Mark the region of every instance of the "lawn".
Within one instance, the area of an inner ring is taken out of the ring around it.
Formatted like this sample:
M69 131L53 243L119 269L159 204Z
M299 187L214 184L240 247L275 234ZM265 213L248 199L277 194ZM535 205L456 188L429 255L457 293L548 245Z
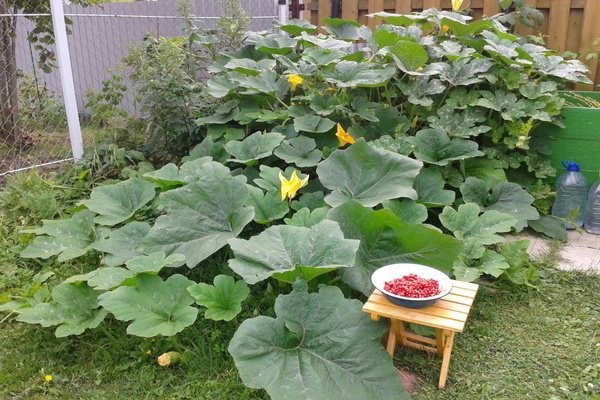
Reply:
M464 332L457 335L446 390L437 390L440 360L423 352L398 349L395 355L395 366L420 374L412 399L599 399L600 394L600 279L596 275L555 270L552 265L556 252L537 262L542 266L543 277L536 290L482 285ZM1 322L0 397L4 399L152 399L161 397L171 399L267 399L266 393L249 389L242 384L226 347L235 327L230 324L200 319L178 337L179 344L190 350L192 356L187 363L165 368L156 364L156 356L172 347L170 339L144 339L126 335L124 324L114 320L106 325L106 332L97 329L76 337L56 339L50 329L13 322L13 316L5 313Z

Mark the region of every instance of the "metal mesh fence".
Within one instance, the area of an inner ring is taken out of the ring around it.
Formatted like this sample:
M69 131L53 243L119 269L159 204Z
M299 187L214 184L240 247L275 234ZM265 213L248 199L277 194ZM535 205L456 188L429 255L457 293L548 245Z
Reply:
M68 131L60 92L50 87L44 82L40 62L41 49L46 49L52 53L52 47L39 41L33 42L31 36L36 25L27 19L18 9L10 8L6 0L0 0L0 139L0 178L7 172L26 168L34 165L51 164L71 157ZM48 14L48 7L30 10L42 14ZM37 16L39 22L43 25L50 18ZM44 32L37 39L44 37Z
M26 15L15 9L2 9L1 5L6 4L6 0L0 0L0 23L4 24L0 30L0 90L0 133L3 140L0 146L0 179L5 175L14 171L42 164L59 162L71 158L68 130L62 99L62 89L59 70L54 68L44 72L38 66L40 51L36 46L41 45L51 54L55 52L54 44L32 43L27 37L37 28L32 18L49 18L47 8ZM202 29L213 29L223 11L224 0L187 0L186 17L181 16L181 0L165 0L161 1L140 1L124 3L107 3L96 6L84 7L72 4L63 6L65 15L72 22L69 26L71 33L68 38L78 112L84 124L83 133L84 145L89 145L91 140L85 126L90 110L85 106L89 99L86 93L90 88L100 92L104 81L122 66L121 60L129 54L130 46L140 43L146 37L179 37L183 35L186 24ZM276 0L246 0L241 3L249 18L249 29L255 31L269 30L278 13ZM137 114L135 95L127 76L127 71L120 71L126 76L123 82L127 89L119 107L131 114Z

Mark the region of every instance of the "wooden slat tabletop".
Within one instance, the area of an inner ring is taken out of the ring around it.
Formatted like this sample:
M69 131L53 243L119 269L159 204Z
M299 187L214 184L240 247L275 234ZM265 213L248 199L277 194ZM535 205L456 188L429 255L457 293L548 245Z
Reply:
M430 326L436 328L445 329L457 332L462 332L479 286L472 283L453 281L453 288L450 294L439 300L431 306L419 309L412 309L398 306L393 304L386 299L380 291L375 290L363 307L363 311L370 313L374 316L390 318L408 322Z

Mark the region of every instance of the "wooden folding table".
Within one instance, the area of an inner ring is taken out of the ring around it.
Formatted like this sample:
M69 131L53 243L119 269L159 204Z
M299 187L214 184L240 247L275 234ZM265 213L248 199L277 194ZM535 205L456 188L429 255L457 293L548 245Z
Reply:
M391 326L386 349L393 356L395 348L398 343L403 346L415 348L436 354L443 359L438 386L440 389L445 387L455 332L462 332L478 289L478 284L456 281L452 281L454 287L450 293L430 306L418 309L405 308L393 304L387 300L379 290L375 290L363 307L363 311L370 313L372 320L378 320L382 317L389 318L391 322ZM436 339L419 335L405 329L404 323L412 323L432 327L436 330Z

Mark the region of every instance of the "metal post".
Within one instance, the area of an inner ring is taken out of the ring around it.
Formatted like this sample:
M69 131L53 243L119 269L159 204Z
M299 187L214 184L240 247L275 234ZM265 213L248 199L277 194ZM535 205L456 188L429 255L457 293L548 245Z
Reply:
M51 11L55 37L58 63L63 91L63 96L66 112L73 157L75 161L82 159L83 153L83 144L80 124L78 114L72 71L64 14L63 5L62 0L50 0Z
M287 23L289 19L289 6L287 0L278 0L279 8L279 21L282 25Z

